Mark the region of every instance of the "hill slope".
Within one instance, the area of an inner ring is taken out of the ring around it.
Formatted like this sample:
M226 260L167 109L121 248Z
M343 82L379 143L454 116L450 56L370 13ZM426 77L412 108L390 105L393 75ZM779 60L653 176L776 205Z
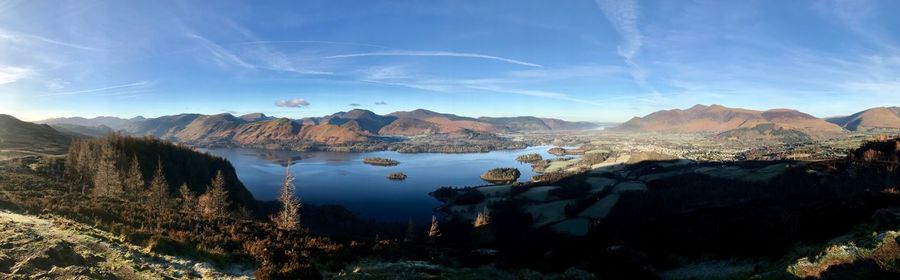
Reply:
M115 117L101 116L102 117L88 118L79 117L61 118L56 118L48 119L36 122L36 123L53 125L63 124L80 125L78 126L93 127L105 126L115 130L123 129L132 123L146 120L142 117L136 117L131 119L127 119Z
M0 114L0 152L8 153L15 152L43 153L56 154L64 154L72 139L72 137L62 133L45 124L36 124L22 121L10 115Z
M856 113L850 116L829 118L825 120L849 130L854 131L873 129L900 129L900 107L876 107Z
M753 128L761 124L772 124L776 128L788 129L816 135L842 133L841 127L798 111L787 109L776 109L765 111L761 111L736 108L730 108L719 105L697 105L685 110L678 109L658 111L643 117L636 117L614 129L626 131L686 133L705 132L718 133L743 128Z

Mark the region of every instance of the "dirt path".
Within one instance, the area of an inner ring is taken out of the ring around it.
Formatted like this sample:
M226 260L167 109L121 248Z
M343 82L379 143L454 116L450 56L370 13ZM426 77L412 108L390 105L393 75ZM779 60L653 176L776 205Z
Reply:
M0 278L7 279L181 279L252 279L252 269L217 270L209 264L176 257L145 252L143 248L124 243L119 238L107 232L62 218L24 215L0 210Z

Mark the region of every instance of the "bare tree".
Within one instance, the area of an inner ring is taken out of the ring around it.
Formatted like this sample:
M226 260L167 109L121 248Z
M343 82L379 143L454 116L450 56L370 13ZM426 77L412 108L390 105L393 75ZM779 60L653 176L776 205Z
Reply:
M138 160L137 156L133 155L129 168L124 178L124 185L127 195L131 196L138 193L144 189L146 183L143 177Z
M476 228L489 225L490 224L492 219L490 210L487 208L485 208L484 211L479 212L476 217L474 221L474 227Z
M159 217L167 217L169 213L169 185L165 177L165 175L161 161L158 161L157 168L151 181L149 189L147 193L147 200L146 202L151 213L155 213Z
M190 216L195 212L194 210L198 203L197 198L194 194L188 187L186 183L183 183L179 188L179 195L181 206L181 212L185 214Z
M431 225L427 236L432 240L440 237L441 236L441 232L440 230L438 221L436 216L433 215Z
M100 148L100 156L97 162L97 169L93 177L94 187L94 195L112 197L121 194L123 185L119 171L117 167L117 161L116 152L112 144L105 142Z
M227 212L230 205L228 198L228 192L225 188L225 180L221 169L217 174L210 186L208 186L207 191L200 196L198 200L201 212L206 217L213 218L220 218L228 216Z
M302 206L302 203L296 195L296 188L294 184L294 177L291 173L290 168L290 162L288 162L285 173L285 177L281 187L278 200L282 203L282 208L272 219L276 226L284 230L296 230L300 228L300 210Z

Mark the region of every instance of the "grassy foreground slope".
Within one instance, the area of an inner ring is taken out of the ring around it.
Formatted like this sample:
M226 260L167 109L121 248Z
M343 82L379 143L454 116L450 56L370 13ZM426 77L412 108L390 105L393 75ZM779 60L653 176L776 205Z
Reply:
M0 278L8 279L27 276L35 278L78 279L82 277L90 279L150 279L179 278L228 279L250 279L254 272L247 267L235 267L231 269L217 269L208 263L156 253L145 248L124 242L120 236L58 216L50 215L35 216L19 214L0 210L0 243L8 245L0 249Z

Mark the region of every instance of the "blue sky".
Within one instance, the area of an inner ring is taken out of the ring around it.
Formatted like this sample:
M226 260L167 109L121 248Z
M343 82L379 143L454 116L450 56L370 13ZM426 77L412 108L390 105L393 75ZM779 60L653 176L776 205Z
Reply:
M835 0L831 1L637 1L633 0L511 1L6 1L0 0L0 112L31 120L63 116L155 116L185 112L239 114L257 112L295 118L363 108L380 113L421 108L472 116L506 116L529 115L591 121L622 121L661 109L684 108L699 103L758 109L793 107L820 117L852 113L869 107L899 105L900 93L900 1Z

